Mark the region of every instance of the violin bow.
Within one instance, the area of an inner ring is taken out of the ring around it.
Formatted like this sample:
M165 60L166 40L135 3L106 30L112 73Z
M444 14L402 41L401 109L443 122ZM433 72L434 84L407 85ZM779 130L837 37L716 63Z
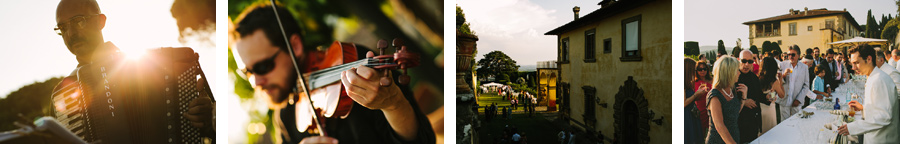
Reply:
M292 62L295 71L298 77L298 81L297 84L302 88L308 99L309 105L311 108L313 115L314 122L319 130L320 136L327 136L327 133L324 128L319 118L319 114L315 112L315 108L312 102L312 99L309 90L305 81L304 77L300 71L296 58L294 55L293 49L290 43L285 31L281 20L277 10L276 1L274 0L270 0L273 11L279 27L287 47L288 54ZM298 89L295 87L293 89L294 93L297 93Z

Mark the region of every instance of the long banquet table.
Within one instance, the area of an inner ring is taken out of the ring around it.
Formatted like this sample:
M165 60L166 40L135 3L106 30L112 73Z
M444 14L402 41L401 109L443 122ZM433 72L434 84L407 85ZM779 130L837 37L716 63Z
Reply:
M840 116L831 113L833 110L834 101L838 99L842 110L849 110L847 104L854 93L859 96L863 95L865 80L863 77L854 79L847 83L840 85L832 94L832 98L838 98L831 101L817 100L802 110L815 113L806 118L801 118L802 111L793 115L789 118L783 121L750 143L752 144L804 144L808 143L817 144L825 144L834 139L837 133L837 129L840 123ZM855 117L857 119L862 119L862 111L857 111ZM830 130L825 127L826 124L830 124L834 127ZM857 101L864 103L861 96Z

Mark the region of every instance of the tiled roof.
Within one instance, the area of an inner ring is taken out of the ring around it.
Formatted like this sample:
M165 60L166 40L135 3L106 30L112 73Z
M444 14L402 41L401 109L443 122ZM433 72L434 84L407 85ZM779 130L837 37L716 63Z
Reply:
M625 11L630 10L656 0L621 0L615 2L607 7L602 7L578 19L565 24L552 30L545 33L545 35L558 35L578 28L589 24L598 21L604 20L604 19L615 15Z
M848 11L835 11L824 9L817 9L815 10L802 11L796 10L792 12L794 14L787 14L766 18L745 22L743 24L747 25L759 23L770 22L774 22L788 20L808 18L817 17L837 15L843 15L858 29L862 29L859 25L851 15Z

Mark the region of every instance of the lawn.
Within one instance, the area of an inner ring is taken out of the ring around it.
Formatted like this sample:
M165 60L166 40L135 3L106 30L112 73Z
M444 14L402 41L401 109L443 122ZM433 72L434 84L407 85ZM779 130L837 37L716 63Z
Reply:
M501 106L509 106L511 105L509 100L504 100L503 97L496 95L498 94L488 93L481 93L478 98L478 102L479 106L487 106L491 104L492 103L497 103L499 108L500 105Z
M535 143L544 144L559 143L558 141L557 133L569 127L568 125L563 122L556 120L557 112L536 111L533 117L528 117L524 112L523 106L518 108L520 109L514 111L510 118L511 119L495 118L490 121L485 121L484 112L484 108L479 108L479 117L482 122L479 131L479 143L490 144L501 138L504 129L507 125L511 127L516 127L521 134L524 133L528 143ZM498 109L503 109L500 107L510 106L510 102L495 94L481 94L478 98L478 104L483 107L488 106L492 103L498 103ZM498 113L498 117L500 117L501 113Z

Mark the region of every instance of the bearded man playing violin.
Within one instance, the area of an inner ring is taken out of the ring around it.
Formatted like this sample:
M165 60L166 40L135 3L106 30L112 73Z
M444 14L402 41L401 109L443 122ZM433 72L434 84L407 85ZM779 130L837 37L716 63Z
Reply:
M274 118L276 127L281 134L281 142L286 143L334 143L338 141L342 143L435 143L434 134L425 115L418 108L410 91L395 84L385 86L379 82L385 75L394 83L396 76L365 66L358 66L340 73L340 83L346 93L352 100L353 108L346 117L318 118L326 125L323 129L327 136L316 136L321 130L307 130L309 126L296 122L313 117L297 113L302 106L299 102L309 97L299 96L292 90L297 87L298 75L295 70L292 60L296 61L303 73L309 73L309 65L317 63L318 57L309 55L317 51L314 47L304 45L300 27L288 10L280 6L274 7L270 4L259 4L248 7L238 18L232 33L235 37L233 46L241 61L246 65L245 72L254 84L257 90L263 90L269 99L270 107L275 110ZM283 27L283 35L276 16L276 11ZM365 57L365 53L358 53L360 58ZM288 42L293 52L288 51ZM294 55L296 59L291 59L290 55Z

